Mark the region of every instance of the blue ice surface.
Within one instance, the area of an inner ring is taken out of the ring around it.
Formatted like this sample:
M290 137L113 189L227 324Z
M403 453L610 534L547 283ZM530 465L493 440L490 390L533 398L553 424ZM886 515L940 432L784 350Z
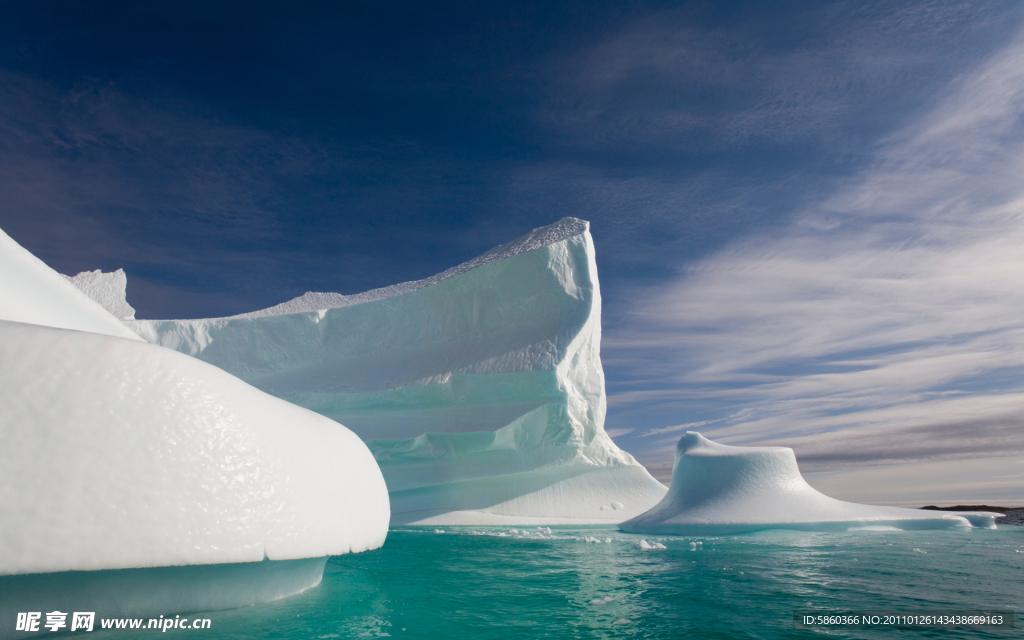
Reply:
M919 612L955 609L1016 609L1024 600L1024 527L1004 526L997 530L879 531L832 532L768 531L730 536L653 536L622 533L613 527L550 527L551 533L533 528L446 527L393 529L383 549L329 559L321 586L284 600L248 608L210 613L212 629L169 631L161 636L212 639L287 638L317 640L358 637L511 639L525 638L867 638L940 637L944 639L1020 637L1021 619L1013 631L942 630L936 631L881 630L810 631L793 629L793 611L882 609ZM131 638L129 631L94 632L90 637ZM665 549L641 549L640 540L665 545ZM153 637L151 630L136 637Z

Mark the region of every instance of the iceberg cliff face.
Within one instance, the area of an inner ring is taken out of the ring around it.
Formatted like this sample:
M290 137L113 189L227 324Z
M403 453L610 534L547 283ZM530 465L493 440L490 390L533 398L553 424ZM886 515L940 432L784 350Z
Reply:
M666 491L632 457L618 449L603 430L606 406L600 356L600 296L592 241L586 222L567 218L434 277L351 296L311 293L273 308L229 318L199 320L131 321L127 324L151 342L182 351L225 370L267 392L341 422L366 441L380 465L391 493L392 523L550 523L618 522L649 509Z
M1001 514L982 512L938 512L850 503L831 498L813 489L801 475L792 449L780 447L734 447L712 442L695 432L687 432L678 442L671 486L661 502L649 511L619 525L622 530L633 533L699 535L729 534L768 529L793 529L813 531L842 531L875 527L906 529L932 529L975 526L995 529L994 519Z

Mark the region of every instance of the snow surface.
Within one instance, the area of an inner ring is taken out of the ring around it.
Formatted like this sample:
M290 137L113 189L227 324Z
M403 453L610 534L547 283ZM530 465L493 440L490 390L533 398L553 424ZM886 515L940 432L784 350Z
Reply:
M313 292L270 309L219 319L128 321L148 341L187 353L223 369L265 391L343 423L366 441L381 467L391 493L393 524L531 524L616 523L648 510L666 491L630 456L618 449L604 431L606 400L600 354L600 296L593 245L587 222L568 217L434 277L351 296Z
M312 558L378 548L384 541L390 516L384 479L366 446L351 431L319 415L266 394L211 365L159 346L93 333L0 320L0 435L0 574L12 574ZM56 279L78 295L82 295L61 277Z
M135 319L135 309L128 304L126 298L127 277L122 268L113 272L105 273L99 270L82 272L74 276L65 276L73 285L102 306L110 313L119 319Z
M86 331L136 340L141 339L100 304L81 291L66 277L56 272L0 230L0 315L0 319L75 330Z
M994 519L1001 514L982 512L940 512L849 503L833 499L813 489L801 475L792 449L780 447L735 447L712 442L696 432L687 432L678 443L670 489L661 502L649 511L620 525L621 530L632 533L693 535L738 533L766 529L794 529L816 531L870 530L874 528L901 529L935 529L961 527L995 528Z

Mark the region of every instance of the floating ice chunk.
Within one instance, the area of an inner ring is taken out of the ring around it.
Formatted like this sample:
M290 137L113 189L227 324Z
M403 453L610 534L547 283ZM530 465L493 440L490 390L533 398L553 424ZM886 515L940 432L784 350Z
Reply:
M348 429L319 415L263 393L215 367L164 348L102 334L0 321L0 485L20 489L0 492L0 574L15 574L317 558L380 547L387 533L389 511L386 485L367 447Z
M633 533L692 535L725 534L776 528L816 531L846 531L853 527L891 527L901 529L929 529L976 526L995 529L994 519L1001 514L982 512L941 512L848 503L825 496L808 485L799 472L792 449L780 447L733 447L712 442L695 432L687 432L678 443L670 490L658 505L647 512L620 524L620 529Z
M443 534L447 532L443 529L435 529L435 533L439 534Z
M918 548L914 548L913 551L914 552L923 554L927 554L927 552Z
M604 542L608 544L610 544L612 541L612 539L610 538L605 538Z
M536 529L538 533L549 535L551 535L552 534L552 530L548 527L537 527Z
M589 536L585 536L583 540L587 543L600 543L602 542L598 538Z
M611 596L607 596L603 598L596 598L590 601L590 604L598 606L606 604L613 601L615 599Z
M666 546L657 542L651 543L644 539L634 544L634 547L641 550L647 550L666 549Z
M125 321L149 340L216 365L267 392L341 422L365 440L378 461L390 489L393 524L528 526L556 524L617 523L648 510L665 494L665 488L605 434L606 395L600 355L601 301L593 243L587 222L569 217L433 277L351 296L315 292L262 311L219 319Z

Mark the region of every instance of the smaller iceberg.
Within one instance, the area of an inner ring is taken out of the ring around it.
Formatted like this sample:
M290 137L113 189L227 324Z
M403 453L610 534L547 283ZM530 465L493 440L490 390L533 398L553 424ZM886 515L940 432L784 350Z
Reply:
M624 532L649 534L708 535L741 533L769 529L791 529L809 531L839 531L871 529L894 529L909 530L963 527L995 528L995 519L1003 514L988 512L940 512L902 508L856 504L830 498L811 487L800 474L793 449L781 447L735 447L712 442L696 432L687 432L678 442L670 489L661 501L650 510L619 525Z

